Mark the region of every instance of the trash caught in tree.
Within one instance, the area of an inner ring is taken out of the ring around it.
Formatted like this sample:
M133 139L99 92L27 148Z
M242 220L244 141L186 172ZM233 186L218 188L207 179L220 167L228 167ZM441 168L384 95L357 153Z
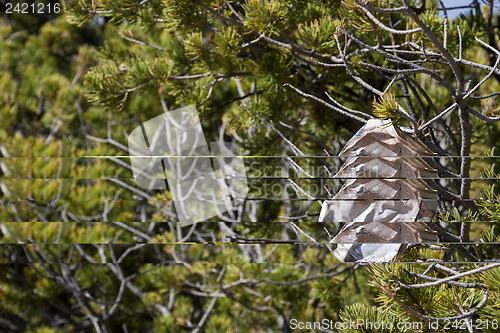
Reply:
M330 200L324 201L318 222L347 222L338 234L330 241L332 253L342 262L385 262L401 255L412 243L437 242L437 234L425 224L430 221L437 208L437 194L424 179L437 178L437 173L425 160L425 156L435 155L424 144L412 135L404 132L396 127L388 120L370 119L349 141L338 156L348 158L334 178L346 179L345 183L336 195Z

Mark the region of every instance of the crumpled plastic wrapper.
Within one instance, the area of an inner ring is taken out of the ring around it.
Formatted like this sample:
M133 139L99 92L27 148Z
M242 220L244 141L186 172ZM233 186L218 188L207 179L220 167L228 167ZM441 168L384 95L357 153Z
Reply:
M328 245L333 254L342 262L386 262L398 257L406 250L410 243L437 242L437 234L425 224L430 221L437 208L437 193L421 178L437 178L436 171L421 156L430 156L435 155L419 139L394 127L390 121L371 118L364 127L360 129L346 145L338 156L348 158L334 178L348 179L333 199L324 201L318 222L347 222L344 226Z

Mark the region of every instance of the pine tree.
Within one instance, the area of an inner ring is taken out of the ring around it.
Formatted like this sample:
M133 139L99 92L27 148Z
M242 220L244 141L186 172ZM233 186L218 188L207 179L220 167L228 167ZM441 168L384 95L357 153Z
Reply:
M0 27L0 115L0 169L2 258L4 273L0 275L0 329L7 331L62 332L84 331L115 332L243 331L291 331L293 322L318 322L326 318L338 323L354 321L419 323L428 331L462 331L454 322L469 330L497 331L499 268L490 264L500 258L499 241L498 169L489 158L470 158L498 148L499 129L492 99L478 98L500 91L496 44L491 1L482 9L480 1L473 1L474 11L452 20L440 16L439 2L334 1L258 0L239 1L131 0L113 1L77 0L64 2L65 14L34 29L15 31L5 20ZM377 265L339 264L324 245L340 226L316 223L321 201L336 193L341 183L330 176L343 164L336 156L348 138L372 117L391 119L394 124L414 131L435 153L466 158L448 157L431 161L443 179L437 185L441 207L433 225L443 243L412 246L397 262ZM137 187L132 178L127 146L127 133L159 114L195 104L209 142L224 128L224 138L236 141L244 148L251 191L243 209L227 212L204 223L180 227L169 191L150 191ZM427 123L455 103L460 108ZM352 331L405 331L393 329L369 329L364 326ZM463 272L463 277L443 279ZM472 240L479 245L460 244ZM452 265L441 261L465 262Z

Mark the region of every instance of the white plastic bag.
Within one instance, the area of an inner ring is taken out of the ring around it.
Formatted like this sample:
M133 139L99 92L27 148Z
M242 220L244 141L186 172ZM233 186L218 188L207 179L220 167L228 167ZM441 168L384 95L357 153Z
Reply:
M437 193L422 178L437 178L436 172L421 156L429 156L434 154L416 138L395 128L391 122L378 119L372 119L354 135L338 156L349 157L335 177L348 179L340 190L331 200L324 201L318 222L346 222L341 231L330 241L332 252L341 262L355 261L360 262L387 262L402 254L410 243L437 242L437 235L425 223L430 221L437 207Z

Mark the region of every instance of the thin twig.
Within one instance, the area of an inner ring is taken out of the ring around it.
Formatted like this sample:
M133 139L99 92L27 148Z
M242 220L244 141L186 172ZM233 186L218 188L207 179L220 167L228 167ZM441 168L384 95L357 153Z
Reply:
M117 34L124 39L128 41L136 43L142 45L148 46L154 48L163 52L166 50L159 46L143 41L129 37L125 36L125 35L118 31Z
M362 123L366 123L368 121L364 119L350 113L334 106L319 98L313 95L304 92L288 83L285 83L283 86L292 88L294 90L300 95L313 100L320 103L333 110L345 116L349 117L358 121Z
M479 268L462 273L454 275L431 282L421 284L405 285L404 288L407 289L413 289L424 288L428 287L437 286L447 282L462 278L463 277L476 274L487 270L495 268L500 267L500 263L497 263L493 264L487 264Z

